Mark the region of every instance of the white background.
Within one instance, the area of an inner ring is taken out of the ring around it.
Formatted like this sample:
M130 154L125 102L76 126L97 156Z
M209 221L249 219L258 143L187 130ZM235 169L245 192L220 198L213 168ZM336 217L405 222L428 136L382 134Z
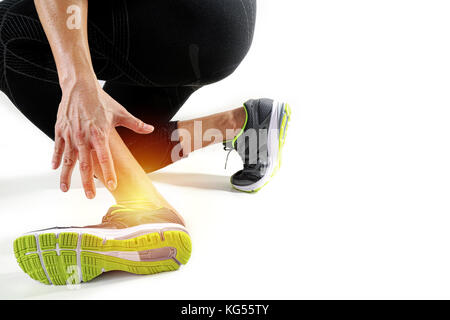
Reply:
M345 299L450 298L450 150L450 3L446 1L354 0L339 1L260 0L254 46L241 67L228 79L198 91L176 117L186 119L232 108L253 97L269 97L290 102L293 112L280 173L264 190L254 195L232 192L227 178L239 168L238 156L234 153L227 170L223 169L225 155L220 146L211 147L151 176L160 190L186 218L193 242L193 253L189 264L179 271L151 276L139 276L116 272L104 275L77 290L43 285L32 280L19 269L13 256L12 241L23 232L45 227L98 223L113 199L101 188L95 201L84 200L77 174L74 189L66 195L58 191L57 173L50 171L52 143L15 110L2 94L0 110L0 219L0 298L142 298L151 299L268 298Z

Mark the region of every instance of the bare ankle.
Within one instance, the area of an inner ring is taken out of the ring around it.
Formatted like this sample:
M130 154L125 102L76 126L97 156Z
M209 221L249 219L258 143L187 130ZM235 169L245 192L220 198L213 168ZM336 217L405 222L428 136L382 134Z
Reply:
M191 152L211 144L231 139L243 128L247 117L244 107L240 107L235 109L192 120L180 121L178 123L180 142L184 158ZM204 142L204 134L210 130L214 130L221 135L218 140L216 134L213 139L207 139Z
M232 129L239 130L240 130L244 127L246 118L246 112L244 108L245 107L240 107L231 111L232 117L231 123L230 124L232 125Z

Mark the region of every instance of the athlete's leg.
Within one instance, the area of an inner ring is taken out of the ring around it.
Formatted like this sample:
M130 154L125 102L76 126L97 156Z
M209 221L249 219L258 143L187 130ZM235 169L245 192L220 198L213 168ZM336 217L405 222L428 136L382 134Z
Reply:
M0 2L1 25L0 32L1 45L0 50L5 60L1 63L0 82L2 91L6 94L19 110L50 138L54 139L54 129L58 107L61 97L61 92L58 82L54 61L47 40L37 17L32 0L15 1L8 1ZM111 140L111 150L117 173L119 186L113 195L118 202L128 201L146 201L150 208L163 206L171 208L169 204L164 200L154 188L151 182L125 146L117 133L113 132ZM102 75L106 78L115 76L113 71L107 71L110 62L103 59L103 53L94 50L93 57L94 67L98 75ZM65 159L65 163L68 164L75 159ZM62 190L67 190L69 186L61 186ZM100 172L96 172L97 176L101 177ZM107 5L104 10L110 10ZM97 30L95 27L90 30Z
M89 44L95 71L99 79L143 87L173 87L200 86L220 80L233 72L247 53L253 33L255 0L225 0L209 1L187 0L182 1L160 0L96 0L89 2ZM46 37L36 13L33 0L5 0L0 3L0 56L4 59L0 65L0 89L7 94L20 111L50 137L54 139L54 128L58 106L61 96L55 65ZM106 254L95 258L91 252L80 252L84 247L92 245L91 251L111 250L110 244L104 240L112 234L107 232L101 237L84 233L89 230L83 228L74 239L74 233L67 233L74 255L71 263L78 263L89 276L83 280L91 279L90 270L95 269L95 274L129 265L125 270L138 273L152 273L177 269L179 265L187 262L190 254L190 241L184 229L185 237L181 237L177 230L165 232L167 224L158 228L153 225L151 231L139 230L143 236L138 238L133 232L125 235L136 238L114 240L114 246L119 245L135 251L120 258L113 256L113 264ZM163 218L160 210L150 211L159 207L171 207L155 189L118 134L113 131L110 143L113 159L116 166L119 186L113 194L117 201L143 210L132 216L129 211L111 210L102 227L118 229L139 226L143 223L154 223L156 217L157 223L183 224L182 220L163 210ZM46 270L52 270L55 277L65 280L63 258L54 249L55 259L46 260L35 252L44 242L32 235L35 242L29 241L29 235L17 240L15 249L20 265L34 278L44 279ZM165 257L174 263L167 265L147 261L161 245L172 247L178 255L172 257L173 250ZM44 235L44 239L55 239L60 233L56 231ZM96 175L101 179L101 173L98 169ZM123 237L124 233L118 232L116 236ZM109 254L118 255L113 249Z
M147 172L160 168L173 162L178 157L169 157L173 144L170 140L171 134L175 127L180 128L183 152L185 156L191 151L205 146L219 140L203 141L203 133L215 128L225 138L227 129L241 129L245 119L245 112L243 107L236 110L189 121L169 122L190 94L190 89L218 81L226 77L236 69L246 55L252 42L256 11L256 0L236 0L202 1L194 0L176 1L156 0L154 1L127 1L128 16L131 17L129 27L130 48L128 58L138 70L149 77L155 86L165 88L155 88L149 89L120 87L120 79L114 80L112 90L106 90L132 113L156 127L155 136L159 127L168 130L159 130L165 137L157 141L164 141L163 147L156 147L157 152L152 152L152 144L157 144L151 135L140 136L119 128L120 135ZM201 122L201 129L194 125Z
M216 143L221 143L226 140L233 138L244 126L246 115L244 107L234 109L195 119L182 121L178 122L179 134L183 153L186 157L191 152Z
M195 119L182 121L170 121L188 98L197 88L188 86L182 87L160 88L152 88L126 85L108 80L104 87L105 91L134 115L145 122L153 125L156 130L150 135L139 135L126 128L116 128L119 134L133 155L146 172L153 172L168 165L181 158L176 150L182 150L182 156L186 156L193 151L211 144L221 142L226 139L227 134L233 136L243 127L246 115L243 107ZM217 136L208 138L207 134L217 132ZM174 150L181 141L181 144L178 149Z
M147 123L152 124L155 128L153 133L146 135L137 134L126 128L121 127L117 128L119 134L133 155L146 172L152 172L164 167L172 163L171 150L179 143L176 133L172 139L172 134L177 128L177 122L171 120L191 94L198 88L192 86L163 88L161 87L145 87L132 85L128 85L111 81L107 81L104 86L104 90L112 97L122 105L132 114Z
M134 206L145 207L152 211L161 208L166 208L170 209L177 214L180 221L184 222L182 218L172 206L166 201L156 189L142 168L132 155L129 150L115 130L112 131L110 141L110 146L118 181L117 188L111 192L117 204L131 208ZM98 161L94 161L95 173L100 180L104 183L101 169L98 164Z
M94 1L90 5L89 37L95 71L100 78L139 88L152 99L165 90L170 103L162 103L156 99L156 103L144 105L129 104L137 107L130 111L157 115L161 129L148 136L137 135L129 137L124 129L119 129L122 137L138 159L143 161L153 158L154 153L145 156L146 150L151 150L152 141L168 141L164 131L172 133L175 123L166 123L181 106L195 86L219 80L233 71L248 51L253 33L254 15L254 0L230 0L219 5L201 2L204 9L200 10L195 0L174 3L165 1L132 1L114 0L109 1ZM52 55L35 10L33 0L6 0L0 4L1 22L1 50L5 59L1 76L1 88L18 108L49 137L53 138L57 108L61 95ZM222 131L239 127L242 122L242 108L240 111L210 116L202 121L204 129L214 128ZM148 172L170 163L167 150L161 163L142 163ZM186 152L209 143L189 141L183 139L183 146ZM191 140L195 138L194 121L180 122L180 127L191 133ZM154 84L180 85L174 89L148 89L142 88ZM213 28L197 28L200 22L214 26ZM159 135L165 139L153 139ZM116 89L110 93L121 92Z

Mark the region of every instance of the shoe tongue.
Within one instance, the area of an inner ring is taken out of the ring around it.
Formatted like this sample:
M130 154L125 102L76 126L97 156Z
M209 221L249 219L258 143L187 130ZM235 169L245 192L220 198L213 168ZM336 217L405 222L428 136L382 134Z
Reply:
M114 216L124 213L128 214L132 213L141 212L152 211L161 208L149 202L145 201L131 201L129 202L125 202L122 204L116 204L110 207L105 215L102 220L104 222L113 220Z
M151 209L145 210L146 209L141 209L133 208L135 209L128 208L121 206L121 208L116 207L114 208L110 208L110 211L104 216L103 221L108 221L108 222L112 221L119 220L123 217L128 216L135 214L140 214L147 211L151 212Z
M248 135L242 134L236 141L234 148L237 152L241 158L243 162L245 167L253 167L257 165L263 165L267 163L267 142L264 137L260 137L258 132L253 135Z
M114 212L121 209L125 209L126 207L122 205L116 205L118 204L111 206L108 210L106 214L106 216L113 214Z
M260 139L259 135L260 123L259 100L250 100L245 103L245 107L247 112L247 117L246 124L244 130L240 136L236 140L234 147L240 156L245 166L258 163L258 154L254 154L255 152L258 153L260 147ZM255 145L250 146L250 143ZM251 151L253 153L250 155Z
M232 140L224 141L223 144L224 150L226 151L230 150L235 149L233 145L233 138Z
M271 101L255 100L249 100L244 104L247 114L246 123L241 133L235 139L224 142L224 146L225 150L236 150L243 162L245 167L267 162L263 159L260 159L260 151L267 147L267 141L261 140L259 129L267 129L270 121L271 107L259 107L262 101L265 106L271 106ZM255 144L250 147L250 143ZM247 130L254 130L251 132Z

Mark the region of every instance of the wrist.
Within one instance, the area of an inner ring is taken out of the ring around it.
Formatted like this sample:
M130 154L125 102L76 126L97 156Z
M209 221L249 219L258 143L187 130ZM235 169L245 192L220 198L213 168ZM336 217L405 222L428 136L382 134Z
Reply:
M60 77L60 87L63 92L75 89L74 88L97 89L99 85L96 75L92 72L74 72L72 73L67 73L63 75L65 76Z
M98 84L97 77L94 71L91 63L89 58L83 55L76 57L71 57L66 61L61 61L58 65L58 73L59 81L60 85L63 90L67 87L72 87L77 84L89 84L91 85L95 83Z

